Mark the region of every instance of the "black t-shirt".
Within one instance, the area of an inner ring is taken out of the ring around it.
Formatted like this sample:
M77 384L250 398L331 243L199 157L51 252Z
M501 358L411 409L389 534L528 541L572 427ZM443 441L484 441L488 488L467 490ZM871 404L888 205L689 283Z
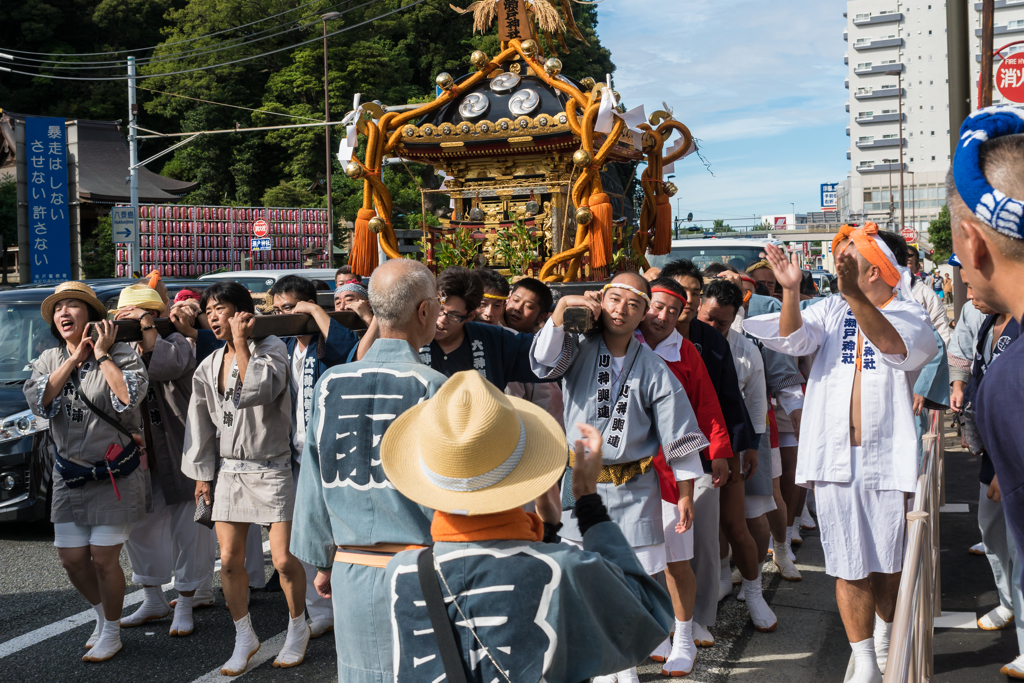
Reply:
M432 341L429 346L430 350L430 366L435 370L448 377L458 372L474 369L474 365L469 336L464 334L461 344L456 349L445 355L437 341Z
M1006 520L1018 547L1024 547L1024 422L1020 418L1020 409L1024 402L1024 343L1018 340L1011 343L990 365L978 389L976 399L976 417L982 441L991 460L998 478Z

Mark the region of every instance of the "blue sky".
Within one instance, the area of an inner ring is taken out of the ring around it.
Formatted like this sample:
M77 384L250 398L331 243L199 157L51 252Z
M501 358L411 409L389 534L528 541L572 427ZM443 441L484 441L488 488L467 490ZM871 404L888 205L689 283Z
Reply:
M599 5L599 35L616 65L615 87L628 107L644 104L648 115L666 102L701 143L701 152L710 164L713 177L694 154L676 165L675 182L680 189L671 206L696 217L733 219L791 212L791 201L798 213L819 210L819 183L843 181L849 173L847 124L844 53L848 45L842 38L845 2L825 0L607 0Z

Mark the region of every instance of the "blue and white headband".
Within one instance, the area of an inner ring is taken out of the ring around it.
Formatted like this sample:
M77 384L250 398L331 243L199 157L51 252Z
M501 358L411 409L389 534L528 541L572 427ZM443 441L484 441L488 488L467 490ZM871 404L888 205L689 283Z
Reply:
M948 265L956 267L962 267L962 265L958 258L956 254L952 254L948 260Z
M335 291L335 297L336 297L345 292L351 292L355 293L364 299L368 299L368 290L360 284L354 282L350 282L338 287Z
M967 206L974 214L1000 233L1016 239L1024 239L1024 202L1009 197L992 187L982 172L979 161L980 148L984 142L1002 136L1024 133L1024 113L1013 107L988 107L972 113L961 126L959 141L953 164L954 178L957 191Z

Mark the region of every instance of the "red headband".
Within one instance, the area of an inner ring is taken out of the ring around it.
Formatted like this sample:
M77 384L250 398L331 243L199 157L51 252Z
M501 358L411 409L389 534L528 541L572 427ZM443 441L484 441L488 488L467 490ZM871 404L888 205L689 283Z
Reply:
M687 300L685 296L681 296L678 293L666 288L659 287L655 287L651 289L652 295L655 293L664 293L669 295L678 299L683 303L687 303Z

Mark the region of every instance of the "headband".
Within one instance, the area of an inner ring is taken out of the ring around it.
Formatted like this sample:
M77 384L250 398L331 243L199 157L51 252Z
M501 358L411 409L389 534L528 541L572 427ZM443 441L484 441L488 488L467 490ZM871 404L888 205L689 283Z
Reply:
M958 258L956 254L952 254L948 260L948 265L956 267L962 267L962 265Z
M991 139L1008 135L1024 133L1024 113L1012 107L988 107L974 112L963 122L953 164L954 179L957 191L967 206L975 215L1001 234L1017 239L1024 239L1024 202L1011 198L992 187L982 172L979 159L982 143Z
M350 282L336 288L335 293L335 297L344 292L352 292L364 298L368 299L368 290L360 284L355 282Z
M832 251L833 255L838 255L838 247L839 243L849 238L850 235L857 229L849 225L844 224L839 230L839 231L834 237L832 241Z
M649 296L644 292L624 283L614 283L610 283L604 286L602 292L611 288L624 289L633 293L639 296L650 306L651 300Z
M849 238L861 255L871 264L879 268L883 279L889 286L900 291L902 298L906 301L917 301L913 298L911 276L908 268L899 266L893 253L883 240L877 236L879 230L877 224L868 221L863 228L857 229L849 233Z
M750 274L759 269L765 268L772 269L769 263L766 259L761 259L761 260L753 264L746 269L746 273Z
M687 303L687 298L667 288L660 287L652 288L652 295L655 293L664 293L678 299L683 303Z
M484 299L500 301L506 301L508 298L508 296L500 296L502 295L484 293L483 297Z

